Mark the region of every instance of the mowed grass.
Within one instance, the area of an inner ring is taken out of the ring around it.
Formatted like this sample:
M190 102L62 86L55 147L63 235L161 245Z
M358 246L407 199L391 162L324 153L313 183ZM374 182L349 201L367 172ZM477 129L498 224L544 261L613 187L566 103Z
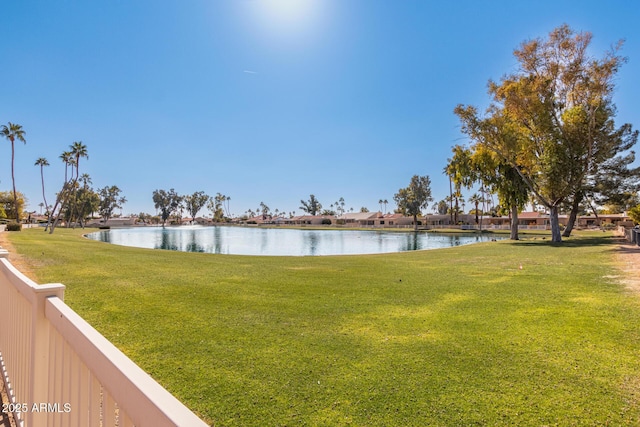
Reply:
M618 284L613 258L615 247L611 235L601 233L572 238L558 247L545 240L498 241L440 250L368 256L314 257L254 257L172 252L121 247L84 239L79 230L57 229L54 236L30 229L8 236L18 252L25 255L39 283L62 282L67 286L66 302L185 404L213 426L308 426L629 425L640 425L640 297Z

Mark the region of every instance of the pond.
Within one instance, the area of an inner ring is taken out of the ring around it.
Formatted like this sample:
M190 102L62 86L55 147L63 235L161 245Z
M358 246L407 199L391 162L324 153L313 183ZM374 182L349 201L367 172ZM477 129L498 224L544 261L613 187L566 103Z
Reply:
M220 254L289 256L308 256L388 253L443 248L468 244L491 240L493 236L469 234L436 234L421 232L364 231L356 230L316 230L246 227L224 226L182 226L178 227L144 227L104 230L88 234L87 238L118 245L189 252L200 252Z

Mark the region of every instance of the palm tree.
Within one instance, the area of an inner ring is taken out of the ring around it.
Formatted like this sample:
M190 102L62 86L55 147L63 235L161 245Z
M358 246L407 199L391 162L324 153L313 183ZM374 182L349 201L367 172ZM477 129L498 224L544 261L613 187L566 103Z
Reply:
M460 212L459 204L461 196L461 193L458 187L453 194L454 199L455 203L454 212L454 224L458 225L458 215Z
M88 188L89 184L92 184L92 181L90 175L84 172L82 176L80 176L80 180L81 180L83 184L83 188L86 189Z
M67 151L64 151L59 157L65 164L65 178L64 182L66 183L68 180L68 167L72 164L73 160L73 156L71 152Z
M40 166L41 175L42 189L42 193L44 202L44 206L48 206L46 199L45 192L44 179L43 170L44 166L48 166L50 165L46 158L42 157L36 160L35 164L36 166Z
M87 147L81 141L77 141L70 145L71 153L74 158L75 163L76 175L72 184L76 189L73 194L74 200L73 207L69 221L73 223L75 229L75 224L74 217L77 206L77 184L79 177L79 162L81 157L88 158ZM69 206L69 200L67 200L67 206ZM72 174L73 176L73 169Z
M387 204L389 203L387 199L384 199L382 203L384 204L384 212L386 215L387 211Z
M380 208L381 213L382 211L382 207L383 203L384 203L382 199L379 199L378 204L379 202Z
M87 147L80 141L75 142L70 146L72 155L75 157L76 179L77 182L79 175L79 161L81 157L88 159Z
M479 204L483 202L483 197L475 193L469 198L469 202L474 203L475 207L475 221L477 226L479 223L479 213L478 215Z
M63 198L65 198L70 189L68 174L68 169L70 165L72 168L72 176L73 174L73 166L75 162L73 155L70 151L64 151L59 157L65 165L65 177L63 186L61 191L57 194L56 201L50 213L47 224L44 229L45 233L51 225L50 232L52 234L63 210ZM52 219L55 214L56 210L58 211L55 219L52 223Z
M3 125L0 133L11 142L11 167L13 190L14 201L14 205L16 216L16 221L20 222L20 217L17 204L17 194L15 186L14 165L14 143L16 139L26 144L26 141L24 137L25 133L21 125L15 124L8 121L8 125Z

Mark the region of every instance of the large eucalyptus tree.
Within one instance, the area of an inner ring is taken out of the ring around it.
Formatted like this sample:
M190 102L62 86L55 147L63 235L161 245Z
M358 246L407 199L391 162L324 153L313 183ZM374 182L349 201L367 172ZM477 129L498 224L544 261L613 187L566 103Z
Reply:
M596 171L602 164L616 155L624 145L619 138L629 138L629 125L616 129L614 122L616 109L612 99L615 75L626 59L618 55L621 42L601 58L594 58L587 52L593 36L589 33L576 33L566 24L552 31L547 38L525 41L513 52L519 64L518 71L507 75L498 83L489 81L489 93L494 100L482 118L475 107L460 105L454 110L461 120L463 132L470 136L473 145L480 145L496 154L500 160L513 168L540 203L549 209L553 243L562 241L558 216L559 206L584 186L588 176Z
M414 228L417 232L418 226L418 221L417 217L422 214L422 210L427 208L429 202L433 201L430 186L431 182L429 176L424 176L414 175L412 178L408 187L399 189L394 198L398 206L398 210L404 215L413 216Z
M314 216L318 214L322 209L322 205L315 196L316 195L311 194L308 201L301 200L300 202L301 204L300 209L309 214ZM343 203L344 205L344 199L341 199Z
M183 197L177 194L175 190L171 189L168 191L161 189L153 191L153 199L155 208L160 210L163 228L167 220L177 210L183 201Z
M210 196L206 195L203 191L197 191L190 195L185 195L184 200L187 210L192 218L192 221L195 221L195 218L200 210L205 206L210 199Z

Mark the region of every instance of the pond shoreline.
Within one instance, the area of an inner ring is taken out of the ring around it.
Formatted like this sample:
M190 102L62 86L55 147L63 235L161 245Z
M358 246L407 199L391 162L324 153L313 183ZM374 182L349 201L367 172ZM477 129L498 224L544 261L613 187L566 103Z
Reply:
M491 233L456 233L398 232L376 229L311 228L275 227L180 226L154 227L133 227L105 229L84 235L90 239L123 246L130 246L151 249L164 249L188 252L200 252L217 254L267 256L312 256L335 255L358 255L428 250L503 239Z

